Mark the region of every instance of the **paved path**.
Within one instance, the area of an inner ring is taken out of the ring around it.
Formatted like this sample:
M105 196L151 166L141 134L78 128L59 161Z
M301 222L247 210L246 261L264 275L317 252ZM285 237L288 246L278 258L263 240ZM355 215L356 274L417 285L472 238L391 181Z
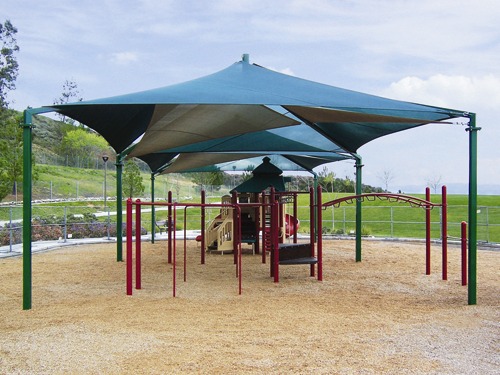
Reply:
M101 238L94 238L74 239L46 241L42 241L32 242L32 253L37 253L44 252L58 248L70 246L74 246L92 244L116 243L116 237L103 237ZM0 247L0 258L19 256L21 256L23 252L23 245L22 243L9 246L4 246ZM200 231L193 230L186 232L186 238L191 240L196 238L201 233ZM155 241L167 240L167 235L165 234L160 235L156 233L155 237ZM184 239L184 231L176 231L176 239L180 240ZM149 234L141 237L141 241L151 241L151 235ZM127 238L123 237L123 243L125 244Z

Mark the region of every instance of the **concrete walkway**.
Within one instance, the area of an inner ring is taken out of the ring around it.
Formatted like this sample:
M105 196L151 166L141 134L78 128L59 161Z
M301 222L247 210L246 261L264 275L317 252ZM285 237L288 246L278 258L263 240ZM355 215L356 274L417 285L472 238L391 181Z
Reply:
M46 241L42 241L32 242L32 254L44 252L64 247L85 245L92 244L116 243L117 239L116 237L104 237L100 238L92 238L74 239ZM23 244L21 243L10 246L4 246L0 247L0 258L22 256L23 250ZM190 231L186 231L186 238L193 241L201 232L198 230L192 230ZM155 236L155 241L163 241L167 240L167 235L163 234L161 235L157 233ZM176 239L180 240L184 239L184 231L176 231ZM141 236L141 241L143 242L151 240L151 234ZM126 242L126 238L124 236L123 241L124 247Z

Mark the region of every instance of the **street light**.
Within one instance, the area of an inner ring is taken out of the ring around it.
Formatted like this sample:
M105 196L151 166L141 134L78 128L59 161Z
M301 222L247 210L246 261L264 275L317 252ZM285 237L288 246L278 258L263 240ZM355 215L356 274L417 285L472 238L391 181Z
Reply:
M104 163L104 207L108 206L107 205L106 203L107 199L107 186L106 182L107 178L107 162L109 159L110 158L106 155L104 155L103 154L102 159Z

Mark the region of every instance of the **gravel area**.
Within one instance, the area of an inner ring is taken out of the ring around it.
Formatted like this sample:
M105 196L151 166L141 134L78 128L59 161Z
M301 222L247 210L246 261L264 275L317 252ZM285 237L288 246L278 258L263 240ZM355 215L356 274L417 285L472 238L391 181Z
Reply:
M467 288L460 284L460 249L449 248L448 282L441 280L440 247L433 247L432 275L425 276L425 244L363 241L363 262L354 262L354 241L337 240L324 242L324 282L309 277L309 265L280 266L280 282L275 284L269 276L269 265L261 264L261 257L247 250L243 256L243 292L239 295L232 255L207 254L206 265L200 265L200 249L194 241L187 241L187 282L183 281L182 242L178 243L177 297L172 298L172 266L166 262L166 242L143 243L142 289L127 297L125 291L125 262L116 262L115 244L76 246L33 255L33 310L22 311L22 258L0 258L0 374L9 374L350 374L500 374L500 252L478 251L478 305L467 306Z

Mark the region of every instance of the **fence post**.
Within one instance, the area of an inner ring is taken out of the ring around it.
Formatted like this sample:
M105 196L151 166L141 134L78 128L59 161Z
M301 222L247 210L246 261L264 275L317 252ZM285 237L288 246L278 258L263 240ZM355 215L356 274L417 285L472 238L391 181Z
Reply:
M391 222L390 226L391 230L391 238L395 237L394 236L394 225L393 212L393 208L391 205L390 210L390 218Z
M13 238L13 207L14 206L10 205L9 220L9 252L12 252Z
M64 225L63 235L64 239L63 241L64 243L67 242L67 206L64 206L64 217L63 221Z
M107 208L107 239L110 240L110 210L109 206L105 208Z
M347 208L343 207L343 233L346 234L347 234L346 231L346 209Z
M486 220L485 224L486 228L486 242L490 243L489 242L489 207L484 207L484 208L486 212Z

